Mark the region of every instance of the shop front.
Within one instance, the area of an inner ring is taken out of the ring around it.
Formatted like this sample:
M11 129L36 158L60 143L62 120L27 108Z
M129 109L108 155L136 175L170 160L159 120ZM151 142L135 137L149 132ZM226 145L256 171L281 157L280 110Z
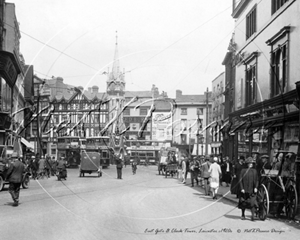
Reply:
M299 100L296 89L286 93L239 110L229 114L230 128L226 128L226 132L231 139L232 143L231 147L232 149L230 158L236 161L241 156L247 157L252 156L255 160L264 154L269 155L271 163L277 152L291 152L298 156L299 131ZM297 187L299 188L299 169L297 169L297 163L299 156L295 162L296 168Z

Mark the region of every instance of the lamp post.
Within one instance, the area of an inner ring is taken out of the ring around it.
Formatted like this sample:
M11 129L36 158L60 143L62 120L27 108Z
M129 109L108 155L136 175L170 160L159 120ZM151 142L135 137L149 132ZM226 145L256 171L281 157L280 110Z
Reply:
M197 157L199 154L199 131L201 124L201 120L200 122L199 116L200 112L199 114L199 109L197 109Z

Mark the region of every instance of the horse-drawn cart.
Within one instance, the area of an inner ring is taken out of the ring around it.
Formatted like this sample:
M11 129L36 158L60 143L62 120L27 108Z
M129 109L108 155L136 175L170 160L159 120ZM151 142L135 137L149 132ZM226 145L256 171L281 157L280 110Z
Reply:
M176 175L178 179L178 174L179 174L178 170L178 166L177 163L170 163L166 165L165 172L165 177L167 178L168 175L173 177L174 176Z
M296 187L295 175L292 167L290 171L285 171L282 166L284 165L284 161L288 161L284 159L279 170L269 170L265 169L263 174L261 176L257 194L257 199L258 207L257 211L258 215L261 220L265 220L268 214L271 209L276 209L276 214L280 214L284 210L285 214L287 218L292 219L295 217L297 209L298 197Z

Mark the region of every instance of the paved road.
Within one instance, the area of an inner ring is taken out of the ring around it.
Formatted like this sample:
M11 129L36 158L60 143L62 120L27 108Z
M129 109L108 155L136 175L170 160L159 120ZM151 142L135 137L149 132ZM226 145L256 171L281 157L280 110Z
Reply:
M123 168L123 180L116 179L116 168L112 166L108 169L104 169L103 176L99 179L94 173L81 179L78 175L78 169L68 169L68 180L61 182L54 178L32 181L29 189L21 190L20 205L16 207L11 206L11 199L7 189L0 193L0 240L29 239L48 240L117 239L239 239L284 239L298 239L300 230L294 227L272 219L252 222L248 219L244 221L240 220L240 211L231 202L221 198L216 201L207 196L203 195L202 188L198 187L193 188L182 184L175 178L167 178L157 175L156 167L139 167L136 175L132 175L130 167Z

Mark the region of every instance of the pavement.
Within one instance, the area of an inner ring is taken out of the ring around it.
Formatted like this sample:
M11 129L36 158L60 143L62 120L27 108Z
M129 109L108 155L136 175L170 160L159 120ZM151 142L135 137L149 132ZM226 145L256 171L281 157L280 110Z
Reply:
M220 186L218 192L217 196L220 197L222 197L221 196L227 200L228 200L233 203L238 204L238 199L235 194L231 194L230 189L230 187L226 187L225 185L227 184L223 183L223 186ZM300 222L300 207L298 203L298 210L294 220L298 223ZM204 192L204 189L203 190Z

